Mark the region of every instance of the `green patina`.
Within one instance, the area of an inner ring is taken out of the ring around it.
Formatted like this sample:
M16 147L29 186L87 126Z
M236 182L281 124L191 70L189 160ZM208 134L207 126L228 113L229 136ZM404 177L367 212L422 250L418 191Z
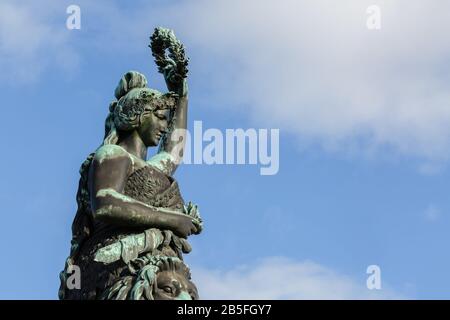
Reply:
M133 199L121 193L120 193L113 189L109 188L105 189L102 189L97 192L96 196L99 197L105 197L109 196L121 201L131 203L139 203L139 201Z
M95 159L101 164L104 160L109 159L120 157L129 157L127 152L121 147L117 145L104 145L97 149L97 150L95 154Z
M176 162L176 159L169 153L165 151L161 151L157 153L157 154L147 161L147 165L148 164L166 173L170 170L171 164Z
M198 207L191 202L185 203L175 180L172 176L179 161L174 155L174 132L179 129L186 130L187 108L187 61L183 46L169 29L157 28L151 38L152 53L159 70L163 75L169 92L163 93L147 87L146 76L136 71L129 71L121 77L114 93L116 99L111 102L105 124L105 135L101 146L84 161L80 169L80 180L77 198L78 209L72 227L71 252L60 275L61 285L59 292L59 299L197 299L198 295L188 267L183 261L183 255L192 249L186 238L192 234L199 234L203 228L203 223ZM82 288L75 290L68 288L67 281L74 266L80 266ZM147 149L159 145L160 149L155 156L146 162ZM131 166L124 165L122 157L130 160ZM162 284L172 288L166 290ZM158 170L150 170L150 166ZM92 208L98 208L94 213Z
M142 233L131 235L124 238L112 244L97 250L94 260L105 264L109 264L122 258L122 260L126 263L137 258L139 254L142 254L147 252L151 252L159 247L164 241L164 237L161 231L155 228L151 228Z

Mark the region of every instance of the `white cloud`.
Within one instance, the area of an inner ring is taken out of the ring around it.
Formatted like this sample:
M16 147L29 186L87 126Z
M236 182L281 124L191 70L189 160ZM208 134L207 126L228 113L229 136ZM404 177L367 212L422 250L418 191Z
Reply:
M347 150L368 153L389 151L403 155L414 156L436 163L448 160L450 151L450 42L445 40L450 26L450 3L439 1L403 0L378 1L350 0L339 1L313 0L287 0L283 1L267 0L222 0L216 1L198 0L178 7L179 19L174 19L178 32L195 48L200 50L207 59L196 65L196 73L202 73L212 85L211 105L220 98L220 104L233 102L238 109L244 104L255 120L271 126L277 126L296 135L304 143L319 143L328 150L338 151ZM367 6L378 4L381 9L381 31L369 31L366 26Z
M222 105L235 111L247 112L258 126L277 127L296 136L301 145L318 144L327 150L354 154L375 155L403 155L417 157L424 161L418 171L434 175L450 158L450 42L446 40L450 24L450 3L442 1L402 0L345 0L337 2L332 0L229 0L176 2L168 4L140 2L132 8L125 9L111 2L88 2L79 0L82 13L95 18L95 27L92 22L86 30L86 38L91 49L103 48L111 52L126 45L124 52L143 50L153 27L160 24L173 28L187 46L187 52L191 57L191 75L204 80L195 89L204 91L212 108ZM45 5L23 6L11 1L0 5L0 65L4 71L2 77L13 74L26 78L43 71L48 62L71 65L77 57L70 48L68 41L70 32L65 29L65 8ZM367 8L375 4L381 8L381 31L371 31L366 28ZM56 28L47 23L46 14L56 11L61 12L60 27ZM131 62L130 68L138 68Z
M1 1L0 6L0 70L0 80L13 84L19 84L36 80L51 65L58 67L65 72L74 70L78 63L78 56L71 47L69 41L69 31L65 27L65 21L66 15L64 6L57 7L55 2L43 1L37 3L33 2ZM60 12L59 19L60 24L54 22L58 14L58 8Z
M310 261L298 262L286 258L272 257L250 265L238 267L228 271L210 270L197 267L193 268L193 279L199 290L201 299L297 299L400 299L404 297L389 289L383 281L381 290L371 290L367 289L365 280L358 282L350 277L339 274L330 269Z

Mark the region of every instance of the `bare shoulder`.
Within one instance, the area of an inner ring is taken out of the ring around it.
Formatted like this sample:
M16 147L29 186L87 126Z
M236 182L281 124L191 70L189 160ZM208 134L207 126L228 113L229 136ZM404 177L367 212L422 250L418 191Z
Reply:
M164 151L160 151L155 155L148 160L147 164L163 172L168 175L172 176L175 170L176 170L177 164L175 158L169 153Z
M97 149L94 156L94 160L90 169L90 177L92 185L91 186L92 194L96 195L99 190L111 188L119 192L121 192L124 186L125 182L133 167L133 162L128 152L120 146L114 145L105 145Z
M96 150L94 158L95 161L101 164L103 162L109 160L115 160L113 159L120 161L132 162L132 159L129 153L123 148L117 145L104 145L102 146Z

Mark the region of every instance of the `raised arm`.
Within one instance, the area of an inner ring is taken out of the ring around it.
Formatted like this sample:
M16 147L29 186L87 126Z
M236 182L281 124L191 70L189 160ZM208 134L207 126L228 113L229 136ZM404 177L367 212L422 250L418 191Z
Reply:
M98 149L91 166L89 175L91 200L94 218L105 222L122 226L147 227L154 227L162 229L169 229L181 237L185 238L189 235L197 231L192 219L187 215L166 209L153 207L127 196L123 193L126 181L132 167L132 160L125 150L118 146L114 145L106 145Z
M186 78L183 78L176 74L176 70L175 63L173 62L164 69L164 76L168 90L177 93L179 97L178 99L176 108L171 116L168 132L163 137L157 154L148 161L151 165L154 165L171 176L175 171L182 160L186 143L187 116L188 108L188 88Z

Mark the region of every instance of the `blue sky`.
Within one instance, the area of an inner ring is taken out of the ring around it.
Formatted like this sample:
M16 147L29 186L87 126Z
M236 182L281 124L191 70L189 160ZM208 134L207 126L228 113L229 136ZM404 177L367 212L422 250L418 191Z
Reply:
M0 226L0 299L56 299L59 275L69 251L71 223L76 210L75 196L78 180L78 169L85 157L99 145L103 136L103 125L115 86L124 72L135 69L147 75L150 87L166 90L146 45L154 26L174 28L190 56L190 128L195 120L202 120L204 128L280 128L280 171L274 176L261 176L257 165L184 165L176 173L184 198L198 203L206 225L203 234L192 238L193 252L186 256L202 298L450 298L450 259L447 248L450 239L449 202L450 107L449 70L450 44L444 42L449 25L449 5L436 1L341 1L339 6L332 1L165 1L97 1L93 4L86 1L0 1L0 82L3 120L0 128L4 143L1 163L0 197L4 221ZM382 272L382 290L372 292L366 288L367 266L377 264ZM66 7L73 3L81 7L81 30L66 29ZM367 6L377 4L381 9L381 30L371 31L366 28Z

